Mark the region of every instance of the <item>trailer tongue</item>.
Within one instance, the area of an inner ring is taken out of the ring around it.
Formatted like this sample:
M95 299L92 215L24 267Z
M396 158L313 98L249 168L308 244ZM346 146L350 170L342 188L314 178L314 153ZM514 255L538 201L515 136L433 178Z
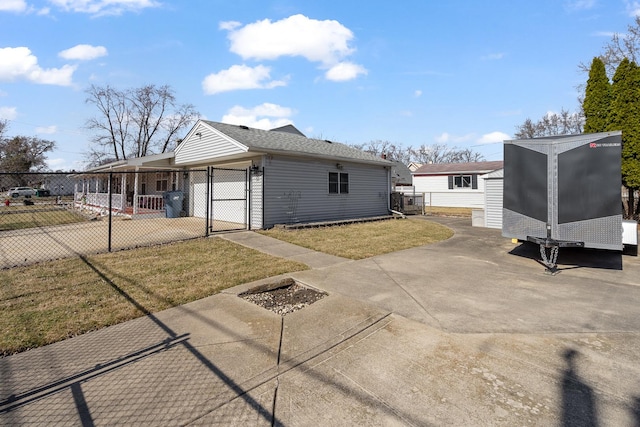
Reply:
M622 234L621 171L621 131L505 141L504 152L503 236L524 241L534 242L540 246L540 254L547 273L553 274L557 273L557 258L560 247L581 247L622 251L623 247Z

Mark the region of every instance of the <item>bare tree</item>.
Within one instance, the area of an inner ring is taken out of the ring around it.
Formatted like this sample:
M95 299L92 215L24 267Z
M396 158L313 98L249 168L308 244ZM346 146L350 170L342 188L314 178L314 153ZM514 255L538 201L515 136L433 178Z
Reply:
M173 147L179 132L192 124L200 115L191 104L177 105L173 90L167 85L159 87L149 85L133 89L119 90L109 86L101 87L93 85L86 91L88 95L86 102L97 107L99 115L87 121L87 127L97 132L93 140L98 145L87 154L93 164L104 162L107 159L122 160L132 157L138 157L165 152Z
M635 63L639 63L640 55L640 16L636 16L633 24L628 25L626 34L622 34L614 33L610 41L604 45L604 51L600 58L604 64L609 78L612 78L618 66L623 59L626 58ZM588 74L590 67L590 63L580 63L579 68Z
M407 164L412 161L411 156L411 150L386 140L373 140L369 142L361 144L354 144L353 147L363 151L365 151L380 157L383 157L389 160L398 161Z
M423 163L457 163L483 161L485 156L469 148L463 149L443 144L422 145L415 149L411 146L405 147L390 142L385 140L375 140L368 143L350 145L353 147L393 161L400 161L406 165L412 162Z
M572 113L567 110L562 109L560 113L549 113L534 123L531 119L527 118L524 123L516 127L516 132L514 135L516 139L525 139L548 136L576 134L581 133L584 125L584 116L582 110Z
M428 164L453 163L459 163L483 161L485 156L469 148L463 149L456 147L449 146L445 144L438 144L426 145L424 144L416 149L412 149L412 160L419 163Z
M4 135L8 126L8 121L6 120L0 119L0 141L4 139Z
M484 156L479 153L474 151L469 148L465 149L462 149L457 152L457 163L479 162L484 160Z

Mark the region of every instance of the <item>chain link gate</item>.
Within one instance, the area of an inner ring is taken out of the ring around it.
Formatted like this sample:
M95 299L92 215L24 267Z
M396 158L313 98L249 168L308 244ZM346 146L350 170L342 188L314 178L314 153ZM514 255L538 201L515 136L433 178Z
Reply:
M208 233L249 229L250 205L249 200L250 190L249 169L233 169L209 167L207 175L207 203L206 207L207 229Z

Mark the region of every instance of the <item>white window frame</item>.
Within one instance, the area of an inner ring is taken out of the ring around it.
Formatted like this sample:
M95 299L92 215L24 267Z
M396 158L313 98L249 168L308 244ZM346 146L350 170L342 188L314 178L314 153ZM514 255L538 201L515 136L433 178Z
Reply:
M349 174L345 172L329 172L328 179L328 190L329 194L349 194ZM332 176L335 178L332 181Z
M473 180L472 175L458 175L453 177L453 185L454 189L471 189L473 185Z

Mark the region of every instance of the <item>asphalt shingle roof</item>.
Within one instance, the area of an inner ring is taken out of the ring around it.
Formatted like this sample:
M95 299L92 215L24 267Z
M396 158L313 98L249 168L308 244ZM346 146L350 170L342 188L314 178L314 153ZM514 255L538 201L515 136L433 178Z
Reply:
M370 153L362 151L344 144L330 141L309 138L291 133L256 129L243 126L233 125L210 121L203 122L249 148L249 151L287 153L327 158L357 161L367 163L377 163L391 166L391 162Z
M503 168L503 161L487 161L485 162L451 163L435 164L425 164L413 172L414 175L445 174L462 173L464 172L469 173L486 173Z

